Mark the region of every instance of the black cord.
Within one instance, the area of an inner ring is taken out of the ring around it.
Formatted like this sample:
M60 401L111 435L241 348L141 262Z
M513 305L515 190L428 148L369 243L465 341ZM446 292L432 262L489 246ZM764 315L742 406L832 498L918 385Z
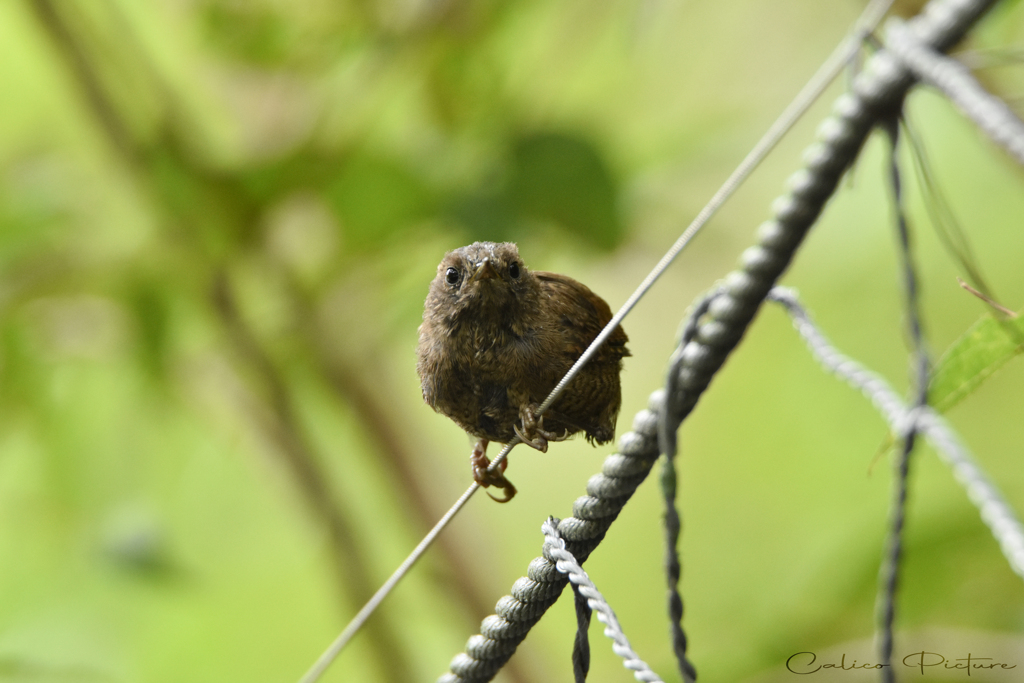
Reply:
M716 287L696 302L684 323L677 348L672 357L666 381L666 401L659 417L659 447L664 456L661 478L661 485L665 507L664 519L665 549L665 564L670 635L678 667L685 683L693 683L697 677L695 668L686 655L688 641L682 626L684 608L679 586L681 567L678 548L678 541L681 529L681 521L676 502L677 492L677 478L674 460L678 450L677 434L681 420L681 411L674 398L679 396L679 373L685 358L684 349L697 333L701 319L709 310L712 303L723 291L721 287Z
M896 675L892 666L893 638L893 625L895 618L895 598L899 580L899 567L902 554L911 455L917 431L915 421L918 408L926 404L929 369L920 316L917 276L912 259L908 225L903 200L901 177L898 159L899 119L895 115L879 123L890 142L890 177L901 259L909 333L913 349L915 399L906 423L903 444L897 463L887 551L880 574L879 624L880 634L879 640L880 672L883 683L893 683Z
M570 584L574 593L574 601L577 620L577 627L572 656L573 668L575 683L585 683L590 667L590 647L588 633L592 612L585 597L580 593L579 588L576 584Z

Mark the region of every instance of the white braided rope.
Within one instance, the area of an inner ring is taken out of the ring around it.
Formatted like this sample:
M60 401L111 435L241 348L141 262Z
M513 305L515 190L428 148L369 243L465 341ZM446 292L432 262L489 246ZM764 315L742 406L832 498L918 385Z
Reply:
M904 434L913 420L917 431L925 436L945 463L953 470L954 477L965 489L969 498L979 510L982 520L989 527L1014 573L1024 579L1024 527L997 488L974 461L973 457L944 418L927 405L911 410L884 379L835 349L810 319L809 313L800 305L795 290L783 287L774 287L767 298L781 304L787 309L799 334L803 337L812 353L825 369L859 390L872 402L897 434Z
M975 78L964 64L933 49L921 40L911 27L895 18L890 18L886 26L885 48L899 59L918 79L938 89L966 116L970 119L992 140L1006 151L1020 164L1024 167L1024 124L1003 100L987 92Z
M587 600L588 606L594 611L598 620L605 624L604 635L613 641L612 650L623 659L623 665L632 672L636 680L646 683L662 683L662 679L636 654L622 630L612 609L571 553L566 549L564 540L559 536L554 519L550 518L542 524L542 530L546 538L545 545L545 553L556 561L558 571L567 575L570 582L577 586L579 591Z

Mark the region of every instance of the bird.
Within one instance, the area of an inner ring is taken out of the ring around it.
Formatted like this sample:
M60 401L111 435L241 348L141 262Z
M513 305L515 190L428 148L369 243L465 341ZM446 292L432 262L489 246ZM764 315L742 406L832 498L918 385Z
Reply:
M563 441L580 432L595 446L612 440L621 403L620 375L623 358L629 356L627 333L618 325L556 401L542 416L537 413L541 403L613 317L608 304L588 287L565 275L528 269L514 243L475 242L445 254L430 285L418 334L417 365L423 399L435 411L450 418L476 441L470 459L474 480L483 487L501 486L504 498L491 497L500 502L510 501L517 491L504 475L506 460L498 472L488 472L487 445L491 442L509 443L516 435L526 444L545 453L549 442Z

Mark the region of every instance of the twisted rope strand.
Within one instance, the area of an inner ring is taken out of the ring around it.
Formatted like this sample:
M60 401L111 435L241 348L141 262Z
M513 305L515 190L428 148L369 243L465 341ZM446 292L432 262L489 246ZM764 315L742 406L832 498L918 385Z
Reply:
M675 463L678 447L677 431L680 425L669 419L659 419L659 446L665 456L661 478L662 495L665 504L664 525L665 549L665 566L668 595L669 626L673 652L684 683L693 683L697 677L696 669L687 656L688 641L682 625L684 606L679 588L681 569L678 547L678 541L681 529L681 520L676 503L677 491L677 477ZM678 378L679 366L683 361L682 350L696 334L700 320L707 312L711 303L721 292L721 288L715 288L694 304L683 326L678 345L670 360L666 383L666 394L668 403L682 394L678 389ZM673 407L666 407L663 418L673 413Z
M934 448L942 461L952 469L955 478L964 488L969 499L979 510L981 518L991 531L1013 572L1024 581L1024 528L1013 509L979 466L947 421L929 406L911 410L883 378L837 350L820 331L800 303L795 290L776 286L767 298L781 305L788 311L795 328L804 340L812 354L825 369L862 393L879 411L895 433L904 433L911 420Z
M967 117L977 125L980 130L1015 159L1019 165L1024 166L1024 124L1004 101L986 91L972 75L969 69L959 61L937 52L922 42L915 31L896 18L891 18L886 24L885 47L901 61L919 80L938 89Z
M636 680L646 683L662 683L662 679L635 653L617 620L615 613L583 569L566 547L565 542L559 534L557 526L558 520L550 516L542 525L542 531L545 536L544 555L555 561L555 565L558 571L566 575L571 583L578 587L579 593L587 599L587 604L596 614L598 620L605 624L604 635L613 640L613 651L624 660L623 665L634 673Z
M578 586L570 582L574 593L574 603L577 619L577 628L572 657L575 683L585 683L590 667L590 648L588 631L591 621L592 611L585 596L581 594Z
M573 506L573 516L557 523L558 533L578 563L583 564L603 538L605 533L638 486L647 475L658 457L657 428L664 392L660 389L651 395L649 408L638 413L634 419L633 429L619 438L619 452L606 458L602 471L591 478L587 486L587 495L576 500ZM509 658L532 627L558 598L568 581L549 558L542 556L536 558L528 565L527 576L516 581L509 594L498 601L494 615L484 618L479 635L470 637L464 653L457 654L450 664L450 671L440 678L438 682L451 683L462 681L484 682L490 680Z
M893 683L896 674L891 664L896 597L903 546L903 533L905 522L909 480L910 461L918 430L916 420L907 420L905 432L901 434L903 445L897 462L889 537L887 541L888 554L880 570L879 606L880 638L879 645L882 681ZM899 122L897 116L891 116L881 123L889 142L889 171L905 292L905 302L909 332L913 347L915 394L913 407L915 411L926 404L930 362L926 351L920 312L917 276L911 252L909 228L903 200L902 179L898 160Z

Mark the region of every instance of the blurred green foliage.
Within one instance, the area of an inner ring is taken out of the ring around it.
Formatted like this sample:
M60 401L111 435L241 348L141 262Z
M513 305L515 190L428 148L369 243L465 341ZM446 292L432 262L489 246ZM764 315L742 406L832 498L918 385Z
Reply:
M1024 349L1024 319L1018 318L1003 319L1000 313L979 321L948 349L936 365L929 390L929 401L937 410L946 411L977 389L983 381L995 373L1004 365Z
M726 3L477 2L16 0L0 4L0 494L0 677L12 681L295 681L468 483L465 435L421 404L415 369L416 328L427 286L444 251L478 239L517 240L530 266L563 271L588 283L616 308L848 27L859 3L731 1ZM766 311L685 427L680 467L687 626L702 679L730 681L779 675L792 651L842 646L869 637L889 478L868 472L885 430L861 399L820 375L781 315ZM565 515L605 453L573 441L544 456L515 452L511 474L521 493L509 507L475 499L328 674L325 680L434 680L541 548L540 523L548 514ZM788 275L839 347L891 377L904 378L906 360L879 151L872 145ZM916 464L901 626L1024 632L1024 591L949 474L925 451ZM992 289L1012 308L1024 300L1019 219L1024 212L1021 174L935 99L913 95L908 103ZM626 367L620 434L660 383L677 324L693 297L730 269L810 135L809 120L648 297L626 324L633 354ZM658 492L645 484L587 566L638 650L668 680L676 680L665 633ZM950 415L1017 508L1024 509L1020 369L1010 362ZM951 343L978 317L977 301L946 288L957 270L927 229L920 202L913 207L929 334L936 349ZM550 611L500 677L515 682L569 680L574 617L567 601ZM1019 65L991 57L1024 39L1023 2L1005 2L972 42L985 84L1011 99L1024 88ZM594 681L628 676L594 630Z

